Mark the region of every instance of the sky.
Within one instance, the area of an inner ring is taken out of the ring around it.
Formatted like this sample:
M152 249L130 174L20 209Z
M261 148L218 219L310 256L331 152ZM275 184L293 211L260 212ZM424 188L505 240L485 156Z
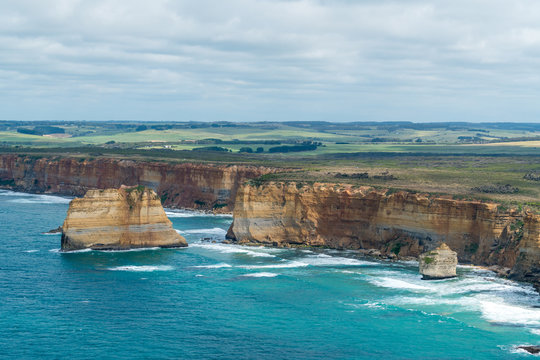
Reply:
M298 0L151 0L0 0L0 119L203 121L467 121L474 122L499 121L540 122L540 2L536 0L399 0Z

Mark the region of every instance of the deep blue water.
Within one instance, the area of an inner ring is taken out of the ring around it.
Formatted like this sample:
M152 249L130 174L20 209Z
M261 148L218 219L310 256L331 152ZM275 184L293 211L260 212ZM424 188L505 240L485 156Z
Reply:
M203 242L202 238L222 239L232 219L225 216L210 216L192 212L168 211L174 227L186 237L191 246L186 249L154 249L118 252L93 251L69 253L59 253L60 236L41 234L63 223L69 200L60 197L15 193L0 190L0 358L81 359L365 359L506 359L532 356L514 351L514 345L540 343L540 300L530 286L496 278L491 273L470 267L459 267L459 279L430 282L420 280L415 263L381 262L363 258L351 251L299 250L244 247Z

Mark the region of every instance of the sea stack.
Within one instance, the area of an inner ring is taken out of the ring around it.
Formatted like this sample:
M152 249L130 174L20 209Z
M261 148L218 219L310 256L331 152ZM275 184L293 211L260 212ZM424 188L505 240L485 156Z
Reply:
M428 280L432 280L456 277L457 253L453 251L444 243L443 243L434 250L424 253L419 256L419 272L423 275L422 279Z
M187 247L187 241L173 229L171 221L168 219L157 195L153 190L141 186L135 187L127 187L123 186L119 189L89 190L83 198L75 198L70 203L68 213L62 227L61 250L66 251L88 248L92 249L111 250L151 247Z

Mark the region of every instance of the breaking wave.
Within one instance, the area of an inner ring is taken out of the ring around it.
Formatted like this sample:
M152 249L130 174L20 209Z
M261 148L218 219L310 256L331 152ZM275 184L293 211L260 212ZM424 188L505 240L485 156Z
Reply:
M268 272L257 272L259 273L255 273L240 275L243 277L275 277L279 275L279 274Z
M107 270L116 271L121 271L140 272L144 272L165 271L169 271L174 270L174 267L166 265L151 266L147 265L137 266L133 265L130 265L126 266L120 266L109 268L107 268Z

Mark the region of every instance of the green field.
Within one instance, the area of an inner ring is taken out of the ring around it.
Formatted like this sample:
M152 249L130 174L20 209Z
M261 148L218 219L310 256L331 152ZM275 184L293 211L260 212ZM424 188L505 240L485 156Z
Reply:
M437 123L427 124L403 123L234 123L70 122L18 122L2 121L0 125L0 152L31 154L35 156L73 156L88 159L102 157L129 158L173 162L187 161L261 165L288 169L260 180L285 180L301 182L337 182L448 195L453 197L481 199L503 202L508 205L528 204L535 209L540 208L540 182L523 178L527 173L540 174L540 124L500 124ZM508 185L519 190L511 193L485 191L486 188ZM289 152L270 152L273 147L300 147L305 151ZM192 150L210 147L223 151L196 151ZM254 153L239 152L249 147ZM367 177L358 177L362 173L368 173Z

